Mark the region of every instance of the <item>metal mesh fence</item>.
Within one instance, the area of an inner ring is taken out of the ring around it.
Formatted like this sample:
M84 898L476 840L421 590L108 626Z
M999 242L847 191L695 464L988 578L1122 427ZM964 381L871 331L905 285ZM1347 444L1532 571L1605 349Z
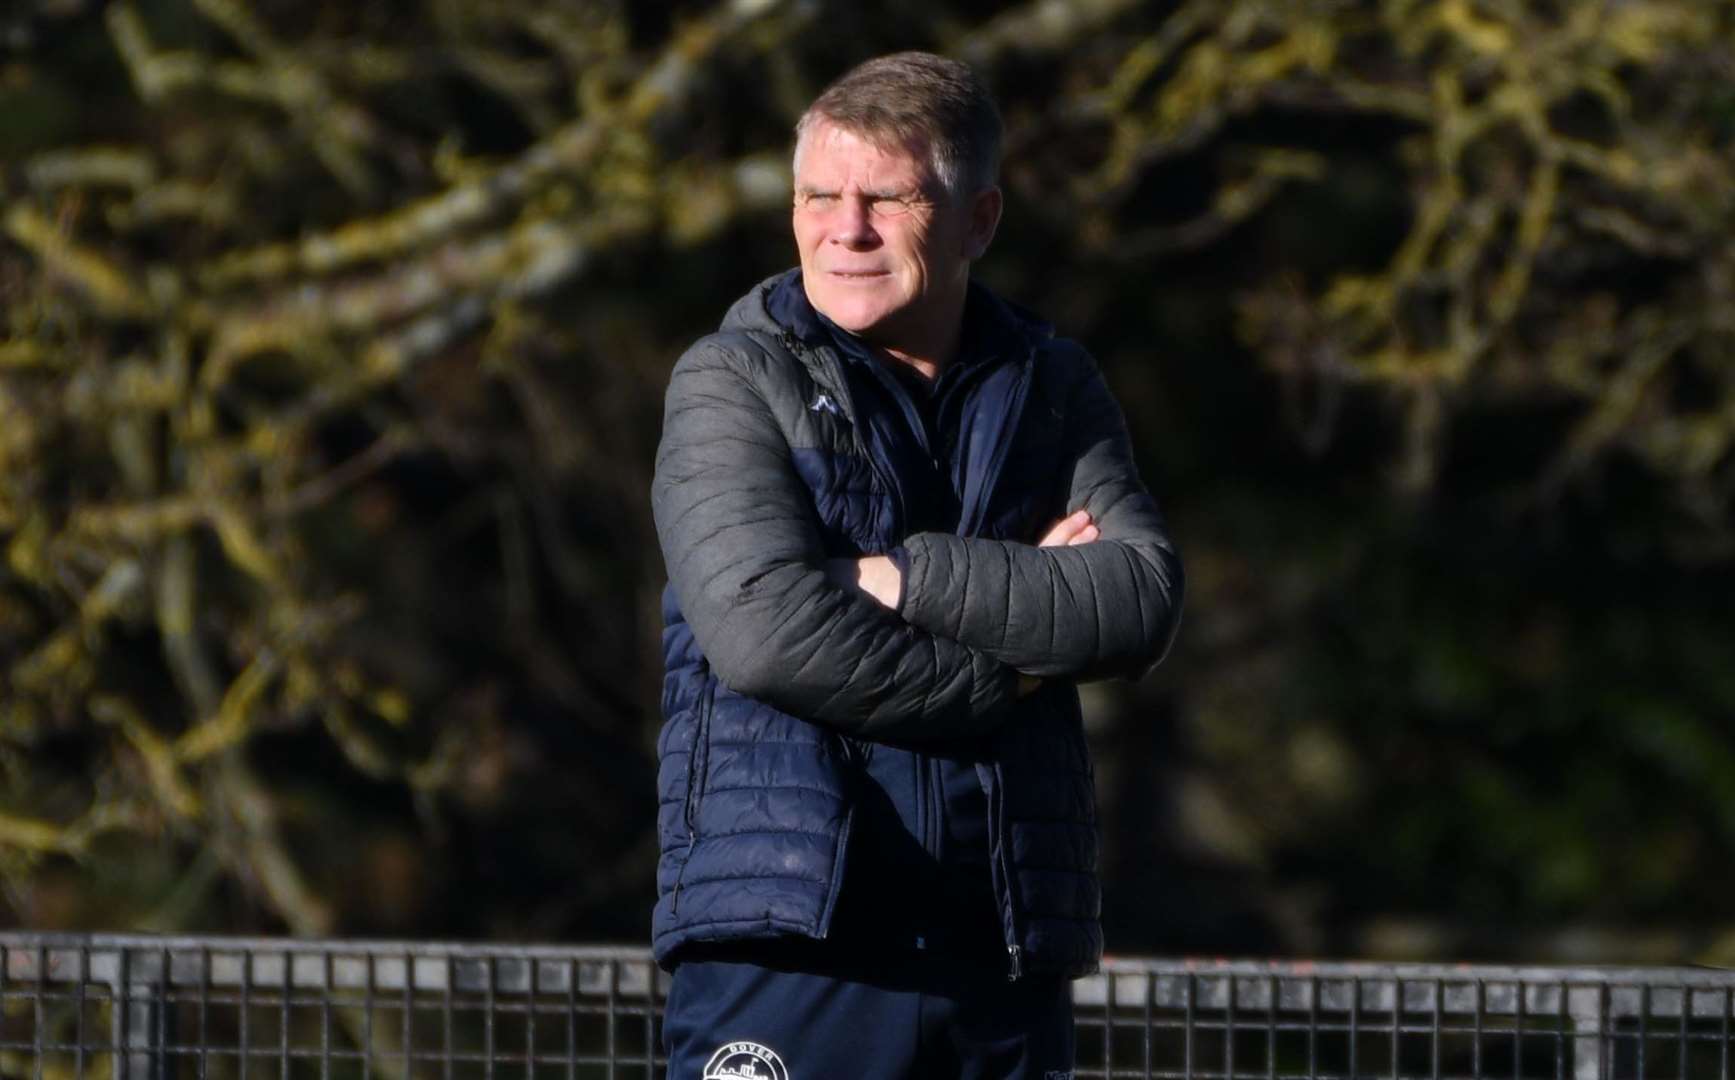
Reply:
M1590 969L1348 964L1200 964L1129 960L1110 965L1102 976L1075 984L1081 1076L1185 1078L1189 1080L1497 1080L1730 1080L1731 1009L1735 972L1682 969Z
M45 1080L89 1076L136 1080L178 1077L661 1078L660 1014L667 983L643 949L13 934L0 934L0 1076ZM1729 1080L1735 972L1697 969L1616 969L1198 962L1122 959L1073 986L1079 1036L1077 1077L1239 1080Z

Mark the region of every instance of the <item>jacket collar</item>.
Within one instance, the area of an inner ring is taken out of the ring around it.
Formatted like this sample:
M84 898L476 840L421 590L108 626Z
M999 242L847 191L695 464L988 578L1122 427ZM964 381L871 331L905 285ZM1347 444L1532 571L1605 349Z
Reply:
M723 329L759 330L779 336L786 334L811 347L830 347L848 362L870 362L874 354L861 339L841 329L811 306L803 289L801 272L798 267L767 279L733 305L723 321ZM969 364L990 360L1020 359L1036 346L1053 336L1053 326L1034 314L997 296L993 291L973 279L969 284L959 362Z

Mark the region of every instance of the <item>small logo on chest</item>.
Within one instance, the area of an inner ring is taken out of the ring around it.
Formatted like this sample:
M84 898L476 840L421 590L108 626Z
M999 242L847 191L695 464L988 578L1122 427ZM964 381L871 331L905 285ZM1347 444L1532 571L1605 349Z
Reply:
M827 392L820 391L808 407L810 411L818 413L826 413L839 417L843 416L842 410Z
M726 1044L718 1049L705 1066L702 1074L703 1080L789 1080L788 1073L779 1056L769 1048L755 1042L739 1041Z

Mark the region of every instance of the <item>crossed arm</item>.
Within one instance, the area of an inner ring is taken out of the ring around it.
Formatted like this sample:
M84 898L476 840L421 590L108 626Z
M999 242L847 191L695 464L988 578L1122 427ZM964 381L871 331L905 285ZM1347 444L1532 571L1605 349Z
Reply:
M826 560L808 491L793 467L789 447L753 377L755 359L703 342L685 354L672 375L652 495L659 540L681 608L713 670L729 687L801 718L869 738L927 741L980 733L1000 723L1006 707L1039 678L1135 674L1154 664L1168 645L1180 604L1180 565L1132 463L1119 410L1093 370L1069 412L1068 451L1074 464L1068 503L1073 510L1038 546L925 533L906 538L902 555L909 570L892 611L861 591L862 563L850 572Z
M886 555L871 555L853 559L832 559L827 561L827 574L841 585L856 587L886 608L897 611L902 594L902 572L894 559ZM1091 520L1088 511L1081 509L1053 524L1036 547L1069 546L1093 541L1100 536L1100 531Z
M855 568L856 585L915 627L982 651L1027 675L1079 681L1113 675L1138 677L1164 657L1177 629L1184 588L1181 566L1159 510L1137 475L1123 416L1101 376L1093 367L1072 392L1063 450L1070 467L1068 513L1035 545L924 532L905 539L902 556L908 575L891 558L868 557ZM847 566L833 570L842 579L852 577Z
M903 574L896 561L888 555L871 555L858 558L829 559L826 564L827 576L842 587L854 587L894 613L899 609L903 590ZM1078 545L1094 541L1100 537L1100 531L1086 510L1080 509L1053 524L1036 545L1040 548ZM1020 672L1019 689L1021 694L1033 691L1042 682L1037 676Z

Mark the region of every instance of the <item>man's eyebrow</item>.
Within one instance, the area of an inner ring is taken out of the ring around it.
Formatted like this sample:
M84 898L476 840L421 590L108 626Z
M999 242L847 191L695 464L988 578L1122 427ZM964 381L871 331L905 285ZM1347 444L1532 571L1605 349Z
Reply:
M858 189L861 196L870 200L896 200L910 202L922 200L925 196L924 190L918 185L905 188L889 189ZM810 183L796 183L794 187L794 194L801 197L822 196L836 196L841 194L841 187L830 185L821 186Z

